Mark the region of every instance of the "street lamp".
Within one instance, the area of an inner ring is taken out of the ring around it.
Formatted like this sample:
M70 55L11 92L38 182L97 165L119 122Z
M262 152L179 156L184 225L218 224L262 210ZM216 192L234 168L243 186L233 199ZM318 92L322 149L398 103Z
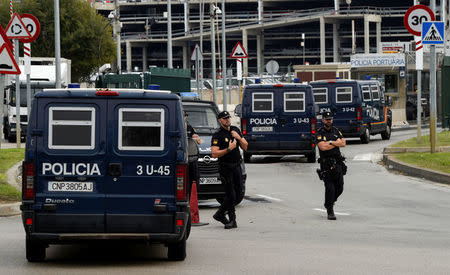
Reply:
M305 33L302 33L302 39L301 44L300 44L303 50L303 65L305 65Z
M346 2L348 6L348 11L350 9L350 5L352 1L353 0L346 0Z
M217 103L216 94L216 58L215 37L215 19L216 15L218 15L222 14L222 12L219 7L216 6L212 4L210 6L210 19L211 39L210 37L211 43L211 55L212 67L213 93L213 100L216 104Z

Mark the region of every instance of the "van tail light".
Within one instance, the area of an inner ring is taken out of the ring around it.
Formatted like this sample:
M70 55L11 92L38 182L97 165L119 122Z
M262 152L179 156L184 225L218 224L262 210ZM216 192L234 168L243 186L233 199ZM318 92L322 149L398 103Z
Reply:
M273 87L276 88L281 88L285 86L282 84L274 84Z
M247 134L247 119L245 118L241 118L241 123L242 133L245 137Z
M316 118L312 118L311 121L311 135L313 135L313 137L316 133Z
M361 107L357 107L356 109L357 121L362 121L362 109Z
M176 200L179 201L186 201L187 199L187 183L188 179L187 172L187 165L185 164L178 164L176 168Z
M30 200L34 199L35 193L34 187L35 167L34 163L29 163L23 162L22 167L22 196L23 200Z

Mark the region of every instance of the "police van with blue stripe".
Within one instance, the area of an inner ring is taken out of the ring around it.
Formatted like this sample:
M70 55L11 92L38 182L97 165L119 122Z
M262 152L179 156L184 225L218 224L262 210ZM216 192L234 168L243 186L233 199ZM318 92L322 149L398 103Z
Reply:
M306 156L308 162L315 162L316 156L315 142L316 124L316 114L317 110L315 105L311 86L299 83L283 84L253 84L246 86L243 95L241 110L241 126L242 132L248 143L248 148L244 155L247 163L252 155L284 155L301 154Z
M49 244L72 243L101 240L137 241L162 243L168 246L168 258L174 260L183 260L186 255L186 241L190 228L188 194L187 141L180 97L169 92L132 89L99 90L91 89L70 88L46 90L35 95L30 118L23 167L23 199L21 207L26 237L26 256L29 261L43 261Z
M386 102L382 88L379 82L374 80L343 80L337 79L335 80L326 80L314 81L309 83L313 88L315 102L319 107L321 113L327 111L334 114L333 125L341 131L344 137L359 137L362 143L369 143L371 135L381 134L383 140L390 139L392 120L392 113L389 107L390 103Z

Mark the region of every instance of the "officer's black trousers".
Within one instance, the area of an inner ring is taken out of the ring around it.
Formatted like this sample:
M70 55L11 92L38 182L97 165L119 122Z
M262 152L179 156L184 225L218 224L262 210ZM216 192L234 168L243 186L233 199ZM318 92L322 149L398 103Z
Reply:
M325 201L324 205L326 209L329 209L333 207L335 201L336 202L338 198L341 194L342 194L344 185L344 181L342 173L338 174L340 175L324 175L325 195Z
M221 164L220 169L220 173L221 181L225 183L225 196L223 201L219 209L223 213L227 213L233 215L235 214L235 207L237 195L241 192L242 173L240 163L231 165L225 164Z

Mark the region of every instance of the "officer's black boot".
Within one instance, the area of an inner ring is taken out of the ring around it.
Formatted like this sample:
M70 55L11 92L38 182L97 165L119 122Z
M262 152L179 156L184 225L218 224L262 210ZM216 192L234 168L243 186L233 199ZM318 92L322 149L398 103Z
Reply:
M230 221L226 224L225 224L224 228L227 229L237 228L236 217L235 213L229 213L229 215Z
M333 207L329 207L328 209L327 207L327 215L328 213L327 219L330 220L336 220L336 217L334 213Z
M229 223L229 221L226 217L224 213L220 208L213 216L214 219L224 224L225 225Z

